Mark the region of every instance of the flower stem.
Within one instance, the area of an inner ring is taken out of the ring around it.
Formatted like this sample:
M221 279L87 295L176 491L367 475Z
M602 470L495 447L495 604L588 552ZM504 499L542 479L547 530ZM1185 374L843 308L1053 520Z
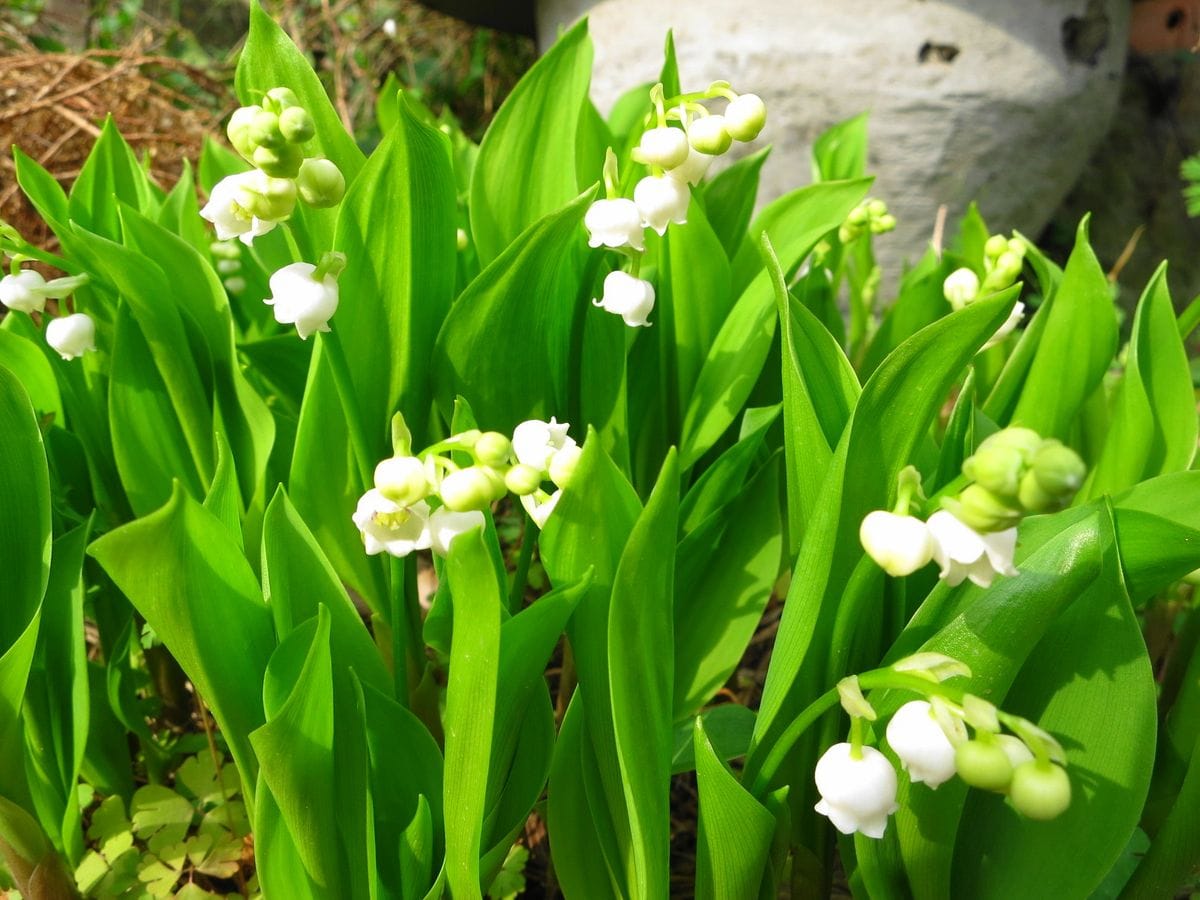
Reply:
M520 553L514 574L508 601L509 612L515 615L519 611L526 587L529 568L531 563L532 552L537 536L537 529L527 511L524 517L524 523Z

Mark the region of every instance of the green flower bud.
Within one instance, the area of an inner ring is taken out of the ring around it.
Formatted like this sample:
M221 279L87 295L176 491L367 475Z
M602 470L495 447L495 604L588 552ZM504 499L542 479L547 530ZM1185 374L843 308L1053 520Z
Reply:
M387 458L379 463L374 472L374 485L387 499L404 506L409 506L427 497L431 490L424 463L419 458L408 456Z
M1017 496L1018 501L1024 509L1032 513L1038 513L1052 511L1062 507L1056 495L1044 489L1033 471L1029 470L1022 476Z
M448 474L443 478L439 488L439 493L446 507L453 511L460 512L477 509L482 510L488 507L493 500L494 486L492 476L481 467L473 466Z
M549 465L549 474L552 481L560 488L565 488L570 482L582 453L582 448L575 444L569 444L556 451L551 458Z
M260 106L241 107L235 111L228 122L226 132L231 144L238 153L248 161L250 161L256 145L251 138L250 132L257 115L263 111Z
M981 484L972 484L963 490L957 499L956 508L951 510L962 522L979 532L989 532L1002 531L1015 526L1020 522L1022 511L1019 507L1010 504Z
M297 177L303 160L302 152L299 147L293 144L281 143L278 147L258 146L252 156L253 164L267 174L275 178L293 179Z
M1017 238L1010 238L1007 243L1007 250L1010 252L1023 259L1026 253L1026 246L1023 241Z
M764 101L756 94L742 94L728 104L724 114L727 130L734 139L744 142L752 141L759 135L766 122L767 111Z
M300 195L305 203L315 208L329 208L339 203L345 194L346 186L344 177L335 163L327 159L319 158L311 158L303 161L299 168L297 182Z
M1020 453L1026 462L1030 461L1042 445L1043 440L1039 434L1031 429L1017 426L1013 426L1001 430L990 436L980 443L979 452L996 448L1012 449Z
M1053 820L1070 806L1071 790L1069 777L1063 768L1047 761L1040 762L1035 760L1017 766L1012 775L1009 795L1014 808L1027 817L1039 821Z
M867 206L860 204L851 211L847 217L846 221L849 225L856 226L864 226L868 222L870 215Z
M896 225L896 219L891 213L885 213L873 221L871 228L872 232L876 234L881 234L889 232L895 229Z
M987 239L984 248L985 256L989 259L996 259L1008 249L1008 241L1001 235L993 235Z
M508 470L505 475L505 484L508 489L519 496L526 496L532 494L539 489L543 480L543 473L535 467L523 464L517 464Z
M504 474L500 469L490 466L484 465L479 467L488 481L490 489L490 500L494 502L503 498L507 492L507 487Z
M993 493L1010 501L1017 496L1020 480L1025 471L1026 459L1020 451L1001 446L981 447L976 453L963 462L962 470L964 475Z
M300 102L296 94L290 88L284 87L276 87L268 91L265 98L264 106L273 106L275 112L279 113L288 108L299 106Z
M958 774L968 785L990 791L1003 792L1007 790L1013 777L1013 768L1002 746L994 740L985 740L973 739L960 744L955 751L955 764Z
M280 129L279 117L270 111L260 110L255 115L248 128L248 137L255 148L262 147L268 147L273 148L281 146L284 142L284 137Z
M888 213L888 208L886 202L880 199L873 199L867 202L867 212L870 217L877 218L884 216Z
M297 196L296 185L291 179L264 176L254 182L253 189L244 186L238 190L237 203L252 216L267 221L282 221L288 218L294 209Z
M985 280L985 286L990 290L994 291L1010 285L1019 277L1023 264L1023 258L1007 250L997 258L993 268Z
M1086 473L1086 465L1076 452L1057 441L1047 440L1033 457L1032 469L1041 487L1058 498L1064 505L1082 486Z
M469 244L469 239L466 231L459 227L456 232L456 244L457 250L462 251L466 250Z
M498 432L484 432L476 441L473 449L476 457L480 463L493 467L506 465L509 460L512 449L511 443L506 436Z
M283 136L288 142L300 144L312 139L315 134L315 126L311 117L304 109L298 106L286 108L278 117L278 126Z
M688 132L688 138L692 147L699 152L711 155L720 155L728 150L732 142L732 137L726 129L724 117L719 114L695 118L689 127Z

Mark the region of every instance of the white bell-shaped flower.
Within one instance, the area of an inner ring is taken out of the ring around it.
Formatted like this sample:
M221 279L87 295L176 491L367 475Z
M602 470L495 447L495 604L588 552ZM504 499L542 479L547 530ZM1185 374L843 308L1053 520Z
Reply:
M663 235L670 223L686 224L688 206L690 201L690 192L685 182L669 176L651 176L641 179L635 187L633 200L640 214L643 226L654 229L659 235Z
M558 423L553 416L548 422L537 420L528 420L521 423L514 429L512 440L512 449L519 463L536 469L540 472L548 472L551 459L557 452L565 447L577 445L568 433L569 423Z
M943 293L945 298L955 310L959 310L974 301L978 296L980 289L980 281L978 276L972 269L964 267L956 270L946 277L943 284Z
M891 575L899 577L911 574L929 563L933 557L934 548L933 540L926 523L915 517L896 514L882 510L875 510L865 516L860 526L860 540L865 550L877 564Z
M361 533L367 555L371 555L386 552L395 557L404 557L416 550L426 549L431 546L432 538L428 524L430 513L429 505L422 501L407 507L387 499L379 490L371 489L362 496L352 517L354 523Z
M649 282L618 270L607 274L604 283L603 296L599 299L593 299L593 304L611 313L621 316L628 327L648 326L647 317L653 309L655 301L655 290Z
M983 346L980 352L989 349L1002 341L1013 332L1023 319L1025 311L1025 305L1021 302L1017 302L1006 320Z
M821 799L815 806L816 811L828 817L835 827L844 834L859 832L876 839L881 838L886 830L888 816L896 811L897 775L886 756L872 747L862 746L860 758L854 758L851 744L843 742L831 746L822 756L816 765L815 780Z
M40 273L32 269L25 269L13 274L5 275L0 281L0 303L11 310L28 313L43 312L48 295L46 291L46 281Z
M434 511L427 522L433 552L443 557L448 555L453 539L459 535L475 528L484 528L484 514L478 510L456 512L442 506Z
M522 505L539 529L544 528L549 518L561 498L561 489L548 494L543 490L536 491L532 494L521 496Z
M339 297L337 279L330 274L319 281L313 278L317 266L301 262L291 264L278 270L270 277L269 285L273 295L263 301L273 306L276 321L282 324L295 324L299 338L304 339L316 331L329 331L328 321L337 310Z
M256 169L228 176L213 186L208 202L200 211L200 215L214 225L218 240L226 240L236 237L249 246L253 238L271 231L285 216L278 219L264 219L254 215L247 207L246 198L251 194L262 194L268 182L268 176Z
M934 541L933 557L941 569L940 576L954 587L966 579L981 587L989 588L998 574L1010 576L1018 574L1013 562L1017 535L1016 527L997 532L979 533L945 510L939 510L930 517L927 524Z
M670 169L667 174L671 177L693 186L699 183L705 175L715 156L710 154L700 152L689 145L689 153L687 159L680 165Z
M644 236L641 213L633 200L621 198L598 200L592 203L585 215L584 223L589 233L589 246L594 247L606 246L612 248L628 247L640 251L644 249Z
M886 729L887 741L907 771L913 783L925 783L933 790L956 775L955 749L935 717L930 702L915 699L901 706L892 717Z
M647 165L657 165L665 169L671 169L684 163L687 159L690 146L686 132L681 129L663 126L647 130L643 133L635 155L638 160Z
M95 350L95 324L91 317L81 312L52 320L46 326L45 335L47 343L65 360L70 360L81 356L86 352Z

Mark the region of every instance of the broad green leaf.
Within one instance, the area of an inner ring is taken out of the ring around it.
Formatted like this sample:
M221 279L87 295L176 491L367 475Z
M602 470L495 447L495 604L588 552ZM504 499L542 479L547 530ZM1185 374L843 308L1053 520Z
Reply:
M869 180L816 185L788 194L768 206L750 228L750 237L734 262L734 290L741 293L710 347L683 419L680 456L685 470L695 463L720 437L739 414L756 383L775 334L776 317L770 278L758 256L757 243L762 233L768 234L786 274L798 266L824 234L838 226L867 192Z
M593 308L585 295L590 289L590 277L585 275L586 238L579 225L594 194L594 189L534 223L483 270L456 301L445 320L434 353L435 390L439 406L448 419L456 395L469 397L480 422L488 429L509 430L524 419L569 415L571 373L579 363L575 335L582 337L583 315L605 315ZM599 262L599 254L592 254L592 267Z
M761 169L771 150L769 146L739 160L715 176L703 186L702 192L707 219L729 258L734 258L745 239L758 191Z
M456 537L451 546L446 568L454 598L455 620L444 722L446 735L445 746L446 871L449 887L455 898L481 898L479 858L481 853L481 827L485 809L496 705L501 636L501 610L503 602L481 530L474 530Z
M674 607L675 670L672 721L688 718L726 683L740 662L769 601L779 569L783 549L778 458L771 459L730 503L713 513L680 543L677 553Z
M900 293L885 314L866 351L858 370L862 377L868 377L891 352L904 341L921 329L950 313L951 307L944 297L943 286L946 277L951 271L950 266L944 262L918 278L906 277L902 283Z
M1173 896L1186 884L1200 862L1200 824L1195 813L1200 801L1200 745L1192 749L1185 777L1180 786L1172 808L1129 881L1121 895L1122 900L1155 900L1160 897Z
M1046 437L1067 438L1072 424L1084 402L1100 382L1116 351L1117 326L1107 279L1088 242L1087 218L1080 223L1075 244L1062 281L1054 295L1040 341L1012 418L1012 424L1029 427Z
M52 175L33 159L15 146L12 148L17 181L22 190L42 218L58 233L60 228L67 223L71 215L67 194Z
M739 440L705 468L680 501L680 529L686 536L711 515L735 499L744 486L751 467L763 446L768 430L778 418L782 405L756 410L763 418L752 423L749 411L743 422L743 433Z
M673 736L671 731L674 660L674 554L666 551L676 543L678 504L678 463L673 450L667 457L654 490L630 534L615 576L608 620L608 659L614 734L630 822L636 890L634 897L661 897L669 891L670 785Z
M223 524L177 486L169 502L157 512L115 529L91 544L89 551L162 640L212 710L242 776L248 809L252 809L257 762L247 738L264 721L260 685L275 643L269 614L254 576L238 544Z
M334 739L334 700L330 646L330 614L322 607L318 616L296 627L283 639L271 657L265 676L263 699L266 722L249 736L260 764L260 777L295 845L306 872L315 887L330 898L350 897L347 871L339 858L336 823Z
M866 171L867 159L867 129L869 117L868 113L862 113L852 118L836 124L817 137L812 149L813 181L827 181L863 177Z
M74 222L92 232L114 241L120 241L119 203L124 203L152 215L157 213L157 194L162 195L151 183L121 135L111 115L106 118L100 134L71 189L67 213Z
M211 243L205 222L199 214L200 206L197 197L194 169L190 160L184 159L180 178L165 197L156 221L168 231L180 237L199 253L206 254Z
M1085 498L1116 492L1155 475L1187 469L1195 455L1197 438L1196 398L1186 352L1179 338L1174 313L1166 283L1166 264L1161 265L1152 278L1139 303L1129 344L1124 375L1113 401L1113 416L1105 442L1080 495Z
M202 505L220 520L237 540L241 540L243 536L241 525L243 511L238 490L235 465L228 442L223 433L217 431L214 436L216 467L212 481Z
M571 201L578 193L580 180L576 171L576 146L582 111L587 100L592 62L592 48L585 18L567 31L521 79L496 114L481 142L472 180L469 201L471 227L480 264L485 268L533 224ZM599 179L601 173L597 170L586 183Z
M37 416L49 415L53 417L53 424L64 426L63 404L52 366L36 343L9 328L0 327L0 365L20 380L22 386L28 395ZM5 321L16 320L17 316L8 316Z
M723 898L753 898L757 895L765 874L776 823L775 816L746 790L728 769L715 751L707 735L701 718L697 717L694 728L694 737L699 805L695 895L700 900Z
M752 736L755 718L754 711L737 703L722 703L708 708L697 714L696 718L702 719L705 733L717 757L725 762L745 755ZM694 737L695 718L678 721L674 729L674 750L672 758L672 774L676 775L696 770L696 761Z

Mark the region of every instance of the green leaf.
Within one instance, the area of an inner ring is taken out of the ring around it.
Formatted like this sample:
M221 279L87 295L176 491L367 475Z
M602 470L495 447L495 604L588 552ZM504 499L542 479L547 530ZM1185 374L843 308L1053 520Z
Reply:
M696 897L700 900L711 898L756 897L763 880L776 825L775 816L746 790L726 767L706 735L703 720L697 716L694 728L694 740L700 808L697 839Z
M943 284L952 267L946 261L917 277L912 272L904 278L897 298L887 310L866 351L858 371L863 378L868 377L892 351L916 332L951 312L951 307L944 297Z
M681 501L679 514L681 530L685 535L696 529L703 521L735 499L744 486L751 467L763 446L768 430L778 418L783 405L778 405L754 411L762 414L761 420L752 422L749 410L743 422L743 433L739 440L708 465L688 490Z
M703 720L704 730L714 752L720 760L727 761L744 756L749 746L754 727L755 715L754 711L737 703L723 703L704 710L695 717ZM696 759L694 737L695 719L686 719L676 723L674 730L674 749L672 759L672 774L676 775L696 770Z
M774 338L776 318L770 276L764 271L756 248L760 235L767 233L786 273L797 267L823 235L839 225L867 192L869 180L816 185L788 194L768 205L750 228L750 237L734 261L734 290L741 293L710 347L684 415L680 448L681 464L685 469L697 462L735 420L756 383Z
M0 327L0 365L20 380L22 386L28 395L37 416L50 415L54 424L64 425L63 404L53 370L45 355L33 341L8 328ZM17 316L7 316L5 322L16 320Z
M703 186L702 193L707 217L727 256L734 259L745 239L758 191L761 169L771 150L769 146L737 161L716 175Z
M249 736L260 763L260 785L270 794L295 845L307 875L323 897L349 897L349 875L341 859L331 824L338 821L335 795L334 722L334 700L330 646L330 615L323 606L318 616L296 627L280 644L272 656L265 675L263 698L266 722Z
M130 809L132 830L139 839L146 841L162 832L170 833L172 840L180 840L191 824L195 813L193 806L188 800L164 785L147 784L141 787L134 794Z
M446 755L444 796L446 813L446 872L450 890L456 898L480 898L481 823L484 817L497 696L497 683L501 636L501 610L503 602L481 529L459 535L452 544L446 567L454 600L455 622L444 718Z
M1010 423L1031 428L1045 437L1068 438L1072 426L1084 402L1099 384L1112 360L1117 344L1117 325L1107 280L1088 242L1088 222L1086 218L1080 223L1075 244L1062 281L1051 302L1045 328Z
M1166 279L1165 263L1155 272L1138 305L1129 344L1124 376L1113 400L1113 418L1104 444L1081 493L1081 499L1117 492L1149 477L1189 468L1196 451L1197 429L1196 399L1186 352L1178 333Z
M867 129L869 113L862 113L852 118L836 124L817 137L812 149L813 181L821 181L858 178L865 176L867 160Z
M152 214L156 214L158 205L156 194L162 195L151 183L128 145L123 139L110 115L106 118L100 134L71 189L68 207L69 219L90 231L114 241L120 240L119 202Z
M206 809L223 806L240 792L240 784L235 769L225 766L218 770L215 765L212 754L202 752L185 760L176 773L176 783L190 793L199 808ZM220 821L220 812L215 821Z
M608 625L608 661L615 742L630 820L637 897L657 897L668 893L670 826L669 798L673 737L671 732L674 660L674 555L664 550L675 545L678 507L678 465L675 452L670 451L646 507L631 532L615 576Z
M592 62L592 47L585 18L568 30L520 80L496 114L481 142L471 184L469 207L473 240L481 266L486 267L534 223L570 202L579 192L579 178L576 171L576 146L581 117L587 98ZM599 179L598 170L587 182Z
M89 550L170 651L213 712L241 774L248 808L252 808L257 764L247 736L264 721L260 687L274 644L270 614L239 544L220 521L177 487L168 503L161 510L118 528L93 542Z
M457 300L447 316L434 350L435 384L438 405L448 419L456 396L468 396L479 419L488 429L509 430L524 419L567 415L571 372L579 363L572 355L573 337L586 314L599 315L582 296L591 286L582 264L588 247L579 226L594 195L594 189L534 223L482 271ZM520 348L520 353L496 353L496 347Z

